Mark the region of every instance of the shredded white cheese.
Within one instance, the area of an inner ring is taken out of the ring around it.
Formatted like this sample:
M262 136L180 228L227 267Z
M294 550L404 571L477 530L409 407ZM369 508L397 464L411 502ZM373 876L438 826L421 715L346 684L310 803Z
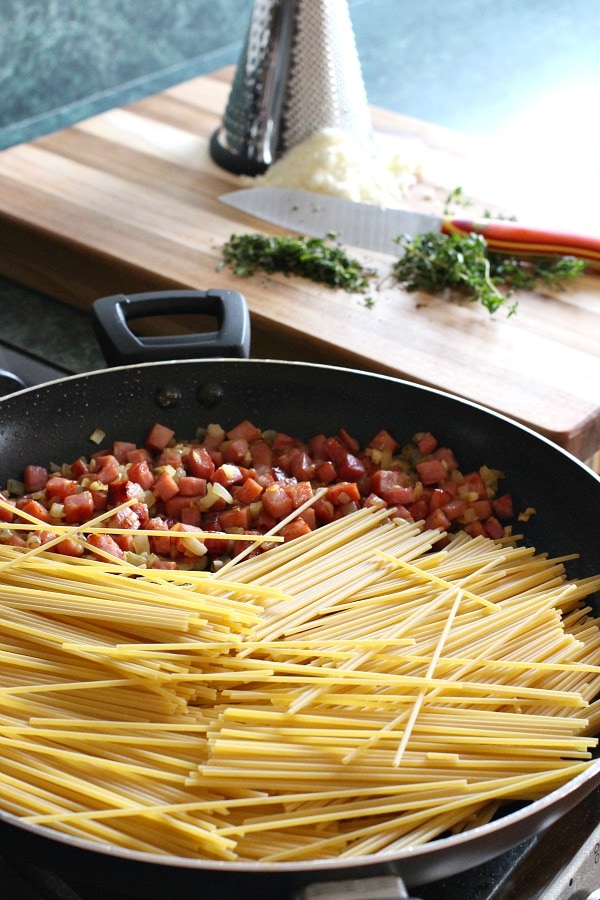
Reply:
M414 162L402 157L396 148L385 150L375 142L372 153L360 146L351 136L339 129L328 128L317 132L289 150L279 159L273 163L264 175L243 179L247 185L284 187L339 196L352 200L388 206L401 205L405 192L417 181L417 167Z

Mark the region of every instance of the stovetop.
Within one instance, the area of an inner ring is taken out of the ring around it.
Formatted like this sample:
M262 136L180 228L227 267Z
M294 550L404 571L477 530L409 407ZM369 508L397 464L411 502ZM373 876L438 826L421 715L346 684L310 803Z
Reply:
M392 878L354 882L337 887L333 884L317 896L331 900L401 900L408 897L420 900L600 900L600 788L541 834L534 836L493 860L450 878L412 887L407 893L398 879ZM37 867L34 859L10 857L0 848L0 900L133 900L132 896L114 892L101 878L101 865L88 884L73 883L49 870ZM0 395L72 374L69 370L33 356L0 341ZM288 900L313 900L309 889ZM136 893L135 900L147 900Z

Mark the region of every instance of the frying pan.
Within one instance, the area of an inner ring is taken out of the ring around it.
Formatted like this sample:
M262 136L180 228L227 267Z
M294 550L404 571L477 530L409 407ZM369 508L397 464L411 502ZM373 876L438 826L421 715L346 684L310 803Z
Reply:
M533 431L499 414L446 393L390 377L323 365L246 358L249 344L248 314L242 297L227 291L118 296L97 301L92 313L110 369L70 377L14 393L0 400L0 484L20 474L24 464L68 461L97 449L88 438L97 427L106 432L106 444L117 438L141 443L155 420L175 430L179 437L193 436L196 426L218 421L226 429L247 418L262 428L273 428L306 438L320 432L334 434L342 425L365 444L381 427L387 427L402 444L419 431L429 430L456 452L463 472L485 463L506 473L503 487L513 495L516 510L533 507L538 511L522 528L525 542L552 555L580 554L568 567L570 577L584 577L600 572L600 478L590 468ZM87 841L59 835L42 826L22 824L14 816L0 812L0 846L71 878L99 880L128 897L155 900L198 898L211 893L220 898L250 898L262 893L270 898L289 898L305 884L395 874L409 887L448 877L495 857L552 824L600 785L600 759L587 771L539 801L506 809L499 818L474 830L390 855L353 860L271 864L218 862L165 857L118 849L102 849ZM129 325L132 320L150 315L196 311L216 320L216 329L191 338L140 338ZM596 597L594 611L600 615L600 598ZM211 355L228 358L185 358Z

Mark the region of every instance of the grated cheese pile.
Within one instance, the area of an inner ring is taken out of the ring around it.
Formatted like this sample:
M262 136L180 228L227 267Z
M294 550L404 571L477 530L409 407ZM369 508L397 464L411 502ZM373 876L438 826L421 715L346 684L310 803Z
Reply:
M339 129L329 128L315 133L294 147L272 164L264 175L245 179L245 183L251 186L269 186L290 188L338 196L352 200L388 206L400 205L406 192L417 180L417 165L403 157L395 150L384 150L375 143L373 153L361 147L353 137Z

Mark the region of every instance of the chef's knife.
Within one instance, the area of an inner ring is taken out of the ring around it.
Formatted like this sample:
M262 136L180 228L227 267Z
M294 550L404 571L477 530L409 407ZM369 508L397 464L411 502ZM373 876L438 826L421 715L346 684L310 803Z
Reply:
M569 255L600 264L600 237L527 226L513 221L486 218L476 219L445 217L403 209L388 208L329 195L279 187L251 187L222 195L219 199L226 204L263 220L308 235L324 238L333 233L344 244L384 253L400 255L402 249L394 239L401 235L412 237L422 233L438 232L467 234L475 232L483 235L490 249L529 255Z

